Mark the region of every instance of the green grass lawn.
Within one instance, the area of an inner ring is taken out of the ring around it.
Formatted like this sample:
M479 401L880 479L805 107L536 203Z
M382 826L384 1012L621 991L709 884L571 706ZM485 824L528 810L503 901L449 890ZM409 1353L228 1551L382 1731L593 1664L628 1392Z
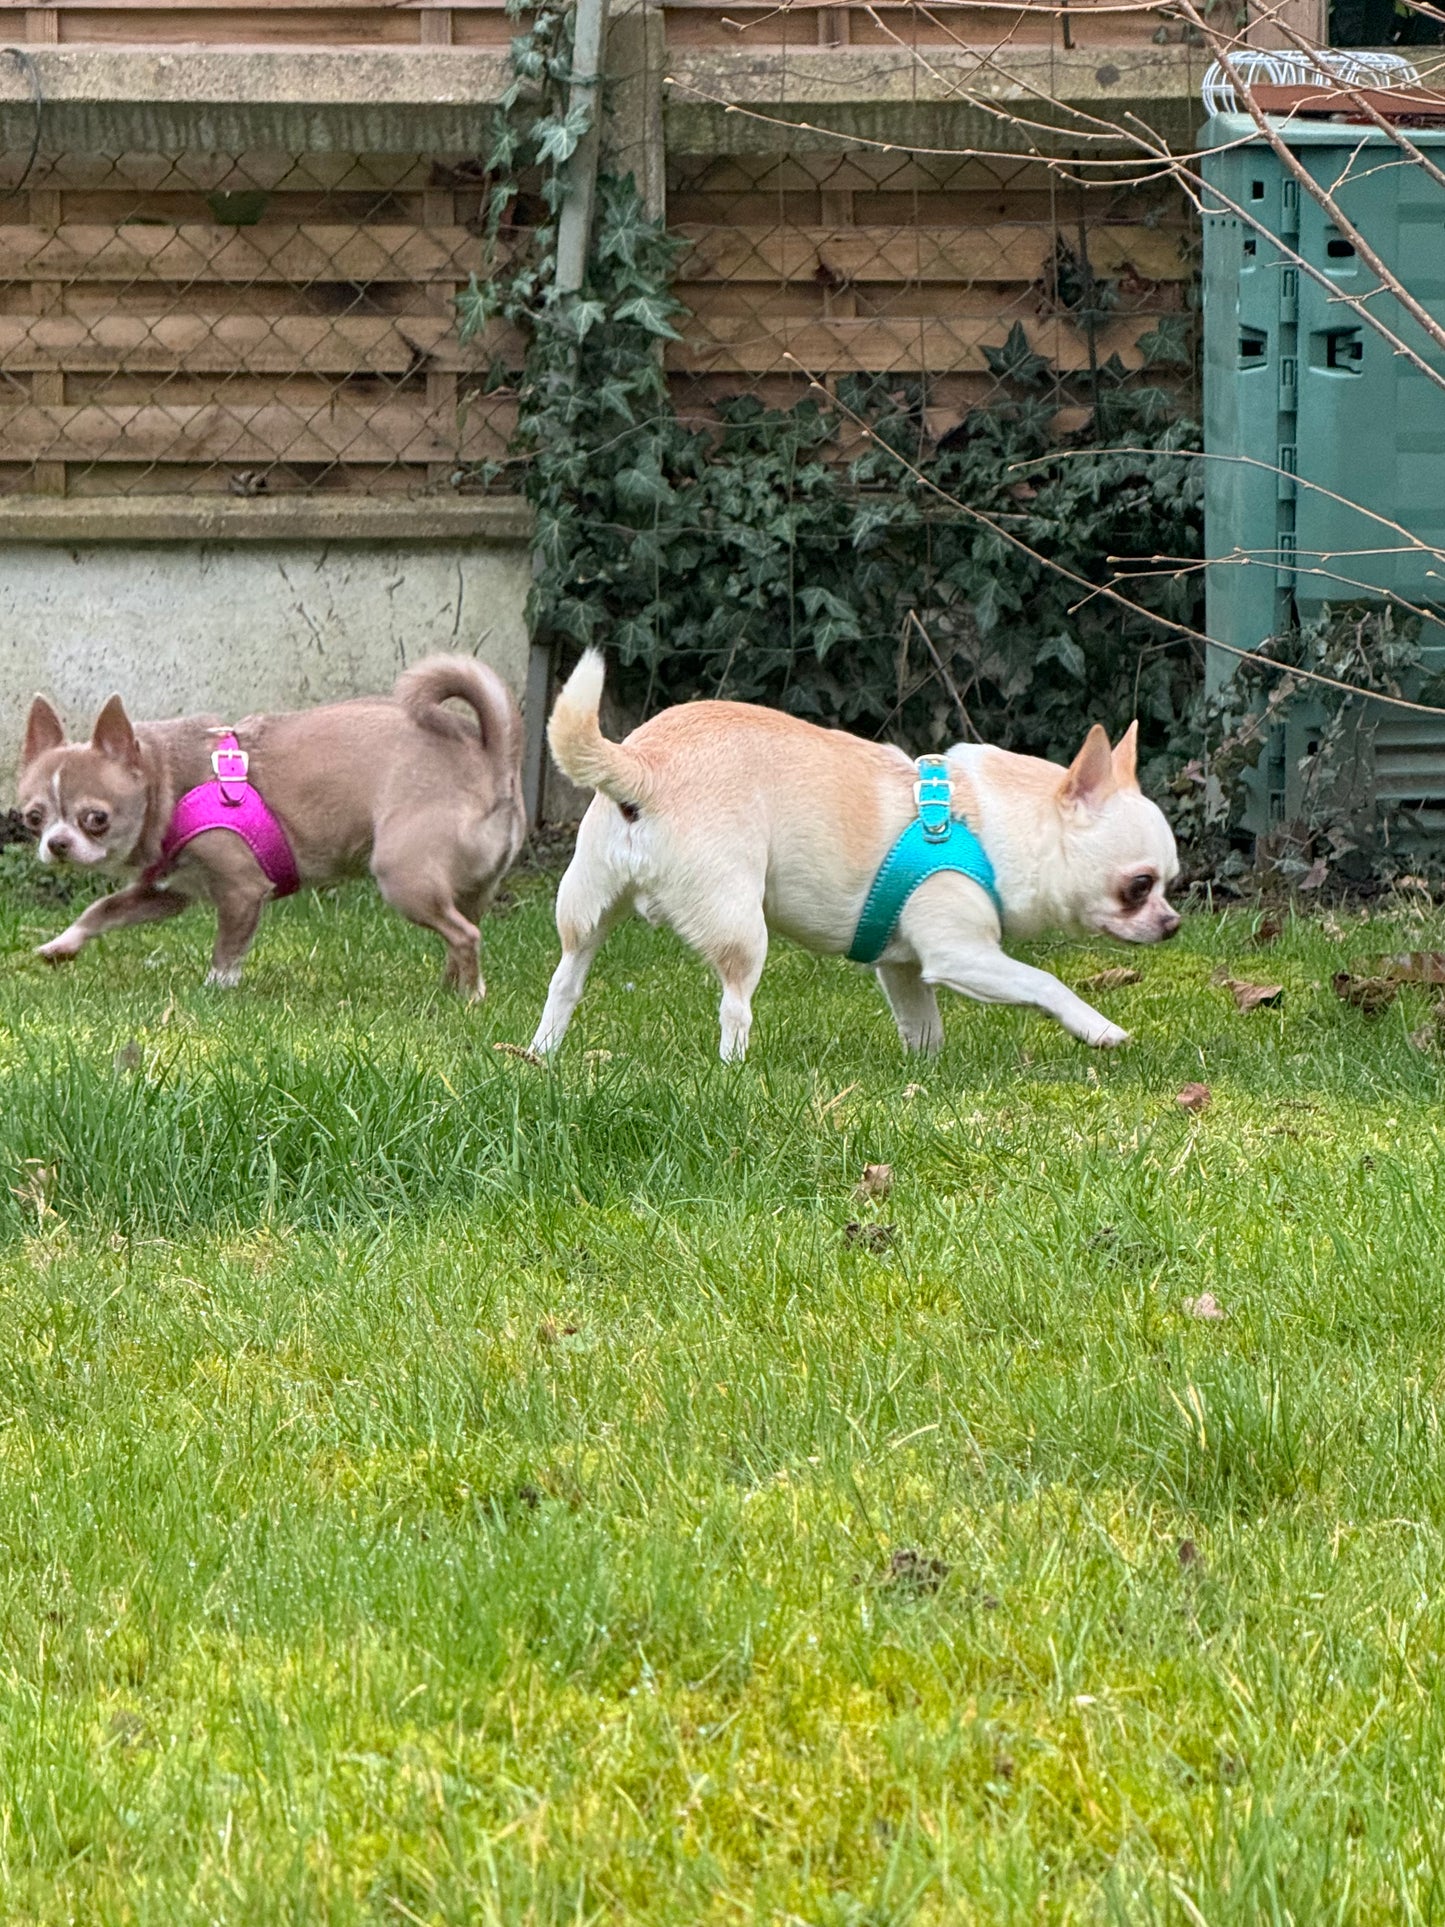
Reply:
M1126 960L1144 981L1095 998L1137 1041L1104 1057L1033 1016L949 1003L943 1056L906 1061L867 974L780 948L763 982L748 1065L717 1064L714 986L670 937L633 924L607 949L555 1070L492 1049L529 1038L554 958L550 878L530 874L487 932L488 1003L468 1011L440 991L440 949L359 890L271 911L241 992L205 992L206 918L121 935L54 975L27 954L65 915L12 891L0 912L0 1918L16 1923L478 1923L1327 1922L1445 1920L1445 1640L1441 1060L1412 1046L1423 992L1370 1019L1331 994L1340 961L1442 939L1434 920L1294 924L1271 950L1250 947L1250 916L1195 917L1167 951L1034 947L1071 982ZM1285 984L1283 1004L1242 1016L1210 977L1221 967ZM867 1161L895 1167L886 1202L854 1197ZM1174 1102L1187 1081L1213 1087L1201 1116ZM882 1251L846 1227L892 1225Z

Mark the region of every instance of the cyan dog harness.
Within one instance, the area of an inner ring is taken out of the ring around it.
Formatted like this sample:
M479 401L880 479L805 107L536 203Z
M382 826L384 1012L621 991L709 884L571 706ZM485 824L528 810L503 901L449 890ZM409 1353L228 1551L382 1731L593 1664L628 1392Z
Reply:
M952 787L945 758L928 755L917 760L918 779L913 788L917 815L895 842L877 873L864 904L848 955L851 961L874 964L890 942L906 902L921 883L938 872L958 872L981 886L988 894L1002 920L1003 910L991 861L974 831L952 814Z

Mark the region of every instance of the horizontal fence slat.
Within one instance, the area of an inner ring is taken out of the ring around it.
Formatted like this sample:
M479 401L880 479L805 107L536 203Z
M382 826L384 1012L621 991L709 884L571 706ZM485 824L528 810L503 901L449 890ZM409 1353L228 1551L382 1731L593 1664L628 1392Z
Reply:
M216 404L168 407L162 404L55 406L24 405L0 409L0 445L9 461L220 463L388 464L397 462L442 463L466 457L488 445L488 424L480 414L443 420L428 414L423 404L387 403L371 408L336 403L320 409L291 407L280 402L253 406Z
M984 346L1002 347L1012 319L914 320L870 317L809 321L767 329L752 317L719 317L708 322L706 334L684 321L684 341L667 345L666 367L676 373L817 374L853 373L914 374L970 373L985 369ZM1089 344L1083 331L1066 322L1023 321L1032 348L1070 373L1089 367ZM1158 317L1147 316L1099 330L1096 347L1101 360L1116 352L1137 362L1137 336L1158 326Z
M678 265L679 282L771 282L814 279L874 283L989 281L1030 282L1040 275L1053 249L1056 233L1037 225L1001 224L987 227L742 227L686 225L676 231L692 245ZM1185 281L1195 270L1181 253L1179 232L1123 225L1091 229L1087 238L1093 271L1108 277L1130 269L1142 279Z
M524 346L513 330L492 329L484 338L462 347L450 320L443 316L325 317L302 315L208 317L168 313L155 315L115 314L89 319L74 316L0 317L0 368L14 374L38 371L215 374L358 374L457 373L481 368L491 356L501 354L519 365Z
M507 0L345 0L344 11L366 13L480 10L503 11ZM183 11L308 12L337 12L339 0L187 0ZM22 0L29 10L48 13L105 12L158 12L158 0L46 0L46 5L39 9ZM0 5L0 16L9 9L8 0Z
M317 282L360 284L383 281L456 282L483 268L483 244L464 229L393 224L259 225L245 229L211 224L137 225L65 224L55 229L17 225L0 227L0 280L34 278L64 281L283 282L305 285Z

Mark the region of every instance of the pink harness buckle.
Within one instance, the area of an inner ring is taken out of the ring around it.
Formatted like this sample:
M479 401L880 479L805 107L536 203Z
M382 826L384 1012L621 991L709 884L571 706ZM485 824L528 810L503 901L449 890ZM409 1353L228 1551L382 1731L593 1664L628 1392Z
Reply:
M146 874L152 883L169 873L186 844L205 831L225 828L246 842L278 898L297 892L301 879L285 830L249 779L249 758L232 731L222 733L211 759L215 780L189 790L178 799L163 838L161 856Z

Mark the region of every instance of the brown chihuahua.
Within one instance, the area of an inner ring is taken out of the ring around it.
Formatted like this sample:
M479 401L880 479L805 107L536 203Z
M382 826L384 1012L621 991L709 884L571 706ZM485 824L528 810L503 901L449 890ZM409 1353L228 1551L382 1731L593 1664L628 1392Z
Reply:
M68 743L60 716L38 695L29 711L18 790L22 817L38 838L40 858L134 879L88 908L37 954L55 964L72 958L93 938L131 923L167 919L204 896L216 907L218 926L208 984L235 986L268 898L370 869L386 901L411 921L439 933L448 948L447 979L471 999L483 996L478 921L519 850L526 828L521 786L522 726L516 702L497 674L470 658L442 655L404 672L389 697L366 697L305 711L247 718L228 731L206 716L133 726L118 695L104 705L88 743ZM470 705L475 723L441 707L451 697Z

